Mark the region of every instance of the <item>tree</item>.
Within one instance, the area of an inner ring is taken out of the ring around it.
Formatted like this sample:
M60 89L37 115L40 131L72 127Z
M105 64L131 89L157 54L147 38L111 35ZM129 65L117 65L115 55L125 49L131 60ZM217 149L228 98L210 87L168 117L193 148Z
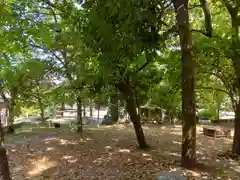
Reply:
M56 85L51 79L51 77L48 77L51 72L51 71L46 72L46 70L43 75L39 76L38 78L31 81L30 81L28 86L23 89L21 89L20 96L20 101L24 104L32 106L37 105L40 111L41 120L44 121L45 119L45 111L48 107L53 105L52 97L52 91L55 87L56 89Z
M158 19L161 19L161 9L157 8L157 1L145 2L115 1L113 0L106 4L104 1L86 1L85 6L88 10L89 23L85 31L86 33L85 40L88 46L93 48L95 52L99 56L98 60L101 67L105 73L105 80L119 91L122 95L126 102L128 112L134 127L140 149L148 147L143 132L140 121L140 117L137 110L139 108L139 104L137 101L136 88L137 86L132 79L134 75L143 70L152 60L155 55L155 51L158 47ZM144 55L146 61L142 66L136 57ZM125 11L127 9L126 13L121 13L121 11ZM119 8L111 8L114 6Z
M233 143L232 152L237 154L240 155L240 68L239 55L240 57L239 48L240 44L239 33L239 29L240 23L239 19L240 5L239 1L235 0L228 1L226 0L222 0L223 3L227 9L229 14L231 18L231 45L231 51L229 52L230 56L229 58L232 60L232 65L234 69L235 75L235 81L234 83L235 89L237 93L237 99L235 110L235 118L234 125L235 123L234 130L234 138Z
M238 59L239 55L239 20L238 16L239 8L239 2L232 0L228 1L224 0L222 1L213 3L214 15L214 19L217 23L221 23L221 27L216 27L215 31L217 35L212 41L207 43L202 40L200 40L204 46L208 45L209 48L212 44L211 50L208 54L209 57L216 56L215 61L212 61L212 66L208 64L208 73L214 76L221 81L224 87L222 88L212 88L226 93L230 97L235 114L234 140L233 143L232 152L238 154L240 153L240 132L238 132L240 124L239 121L239 98L239 84L238 77L240 77L239 72L239 63ZM206 48L202 48L202 51L204 51ZM226 8L224 10L223 6Z
M0 161L1 159L0 166L0 177L4 179L5 180L11 180L10 173L8 165L8 162L6 150L5 148L1 146L0 149Z
M196 108L195 102L194 81L194 62L192 53L192 47L191 32L189 22L188 5L188 1L178 0L173 1L176 14L176 19L179 31L180 42L182 54L182 104L183 122L182 149L181 160L181 164L186 167L194 167L196 163L196 114L195 116Z
M162 110L166 111L166 114L169 115L170 120L174 118L182 119L181 118L181 90L180 67L180 63L179 59L181 55L180 51L176 49L175 50L171 49L166 49L165 51L161 56L157 58L156 69L157 67L158 74L154 74L153 76L147 84L152 84L150 83L154 82L148 93L148 98L150 102L150 105L155 106L162 108ZM159 80L152 78L154 77L158 77L157 76L161 79ZM152 73L152 69L150 72Z
M0 76L4 81L4 87L1 89L6 92L9 92L11 99L9 103L9 116L8 121L11 125L14 121L14 117L19 113L19 103L18 105L19 97L20 93L26 91L28 88L31 82L42 74L45 68L45 64L42 63L42 62L35 59L31 59L21 63L19 63L15 61L17 63L14 65L10 63L10 62L14 62L14 58L9 59L9 58L4 59L4 60L9 62L8 65L5 66L3 71L1 72ZM4 93L2 93L2 96L4 96ZM4 99L6 99L7 100L8 99L4 97ZM17 57L20 59L20 56Z
M230 102L231 105L230 108L225 107L226 108L231 111L235 111L236 97L236 92L234 86L234 81L235 77L233 68L230 61L227 58L225 52L229 45L228 40L224 39L224 37L220 39L221 33L219 33L219 38L208 39L204 37L200 37L194 36L195 41L194 43L196 51L197 56L196 61L196 83L197 93L200 95L197 99L198 103L198 107L201 108L208 109L212 114L214 119L219 119L217 114L216 109L222 108L225 106L223 102ZM223 32L226 31L224 28Z
M182 57L182 73L181 77L182 81L182 105L183 125L182 146L181 163L184 167L191 168L196 165L196 115L195 92L195 76L194 72L195 68L193 56L192 43L192 38L190 26L189 22L188 1L182 0L172 0L176 15L176 21L178 28ZM205 17L206 32L198 31L208 36L212 37L212 31L211 18L208 6L205 0L200 0L200 3L203 9Z
M33 48L37 52L44 52L44 59L50 61L54 70L58 75L67 80L68 89L71 89L73 94L75 98L75 102L79 103L81 97L81 102L83 102L83 98L86 94L84 90L88 81L88 77L93 75L91 67L94 65L90 65L90 53L86 47L81 40L82 33L81 33L80 29L76 29L74 15L79 17L78 18L83 16L81 11L77 11L73 7L73 2L65 2L57 3L59 2L41 1L30 1L30 3L26 5L25 2L19 2L21 11L25 12L21 17L25 20L32 22L36 22L36 24L33 28L30 24L25 32L26 33L32 35L31 38L27 38L28 45ZM78 107L78 115L81 110L80 105ZM79 115L77 120L82 121L82 119ZM36 14L41 17L35 19ZM42 33L35 33L40 31ZM88 58L89 61L85 60ZM81 122L77 124L82 124Z
M77 110L78 108L77 113L77 119L78 125L77 128L78 126L77 131L79 132L83 132L83 128L82 115L82 101L80 96L78 96L77 99Z
M4 146L4 132L1 120L1 115L0 117L0 136L1 140L0 149L0 178L6 180L11 180L9 168L7 155L6 148Z

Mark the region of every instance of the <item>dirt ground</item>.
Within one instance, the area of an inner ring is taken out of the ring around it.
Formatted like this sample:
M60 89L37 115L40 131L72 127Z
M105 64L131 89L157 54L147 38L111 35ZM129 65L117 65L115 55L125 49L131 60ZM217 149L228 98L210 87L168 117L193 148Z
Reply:
M201 180L208 179L235 180L240 179L240 163L235 161L226 160L217 158L217 154L223 152L231 147L232 139L214 139L210 137L203 136L200 128L198 128L197 142L197 151L198 161L204 164L193 171L186 170L179 166L181 143L181 126L175 126L145 125L144 130L147 141L151 145L151 150L143 151L136 149L136 138L132 126L117 125L115 126L105 126L85 128L85 132L81 135L73 132L61 131L35 135L31 137L27 137L26 141L20 141L13 143L7 147L11 172L14 180L40 180L44 179L51 180L126 180L130 179L147 180L152 180L156 179L156 173L163 171L176 171L193 179Z

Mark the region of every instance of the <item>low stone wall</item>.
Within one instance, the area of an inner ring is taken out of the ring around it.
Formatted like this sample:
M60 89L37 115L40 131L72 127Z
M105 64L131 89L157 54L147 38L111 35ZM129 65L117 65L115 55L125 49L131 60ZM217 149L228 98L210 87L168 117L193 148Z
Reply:
M211 120L211 123L216 124L221 124L234 123L234 119L222 119L220 120Z

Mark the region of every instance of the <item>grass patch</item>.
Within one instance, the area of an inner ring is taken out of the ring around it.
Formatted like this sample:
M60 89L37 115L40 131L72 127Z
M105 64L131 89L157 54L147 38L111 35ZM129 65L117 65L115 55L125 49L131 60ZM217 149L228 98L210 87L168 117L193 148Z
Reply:
M28 137L37 135L42 133L51 132L55 131L55 129L51 127L46 123L23 123L17 128L15 128L15 132L12 134L7 134L5 138L7 144L8 143L14 141L21 140Z

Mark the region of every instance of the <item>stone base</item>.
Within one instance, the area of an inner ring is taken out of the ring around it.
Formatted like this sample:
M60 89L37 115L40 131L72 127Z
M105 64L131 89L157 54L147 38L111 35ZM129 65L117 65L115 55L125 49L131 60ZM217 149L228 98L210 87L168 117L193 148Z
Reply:
M162 172L157 174L157 179L155 180L188 180L188 178L183 176L180 174L176 172Z

